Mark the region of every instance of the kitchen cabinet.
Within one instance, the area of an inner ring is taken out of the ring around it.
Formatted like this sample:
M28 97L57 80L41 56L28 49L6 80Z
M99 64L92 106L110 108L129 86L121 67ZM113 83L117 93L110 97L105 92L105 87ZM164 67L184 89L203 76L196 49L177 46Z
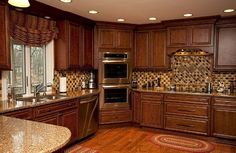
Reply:
M26 109L24 109L15 111L9 112L3 114L4 116L15 117L16 118L29 120L33 119L33 110L30 108Z
M164 98L164 128L169 130L180 131L205 135L209 135L210 133L210 107L211 97L205 96L186 95L176 94L166 94Z
M236 21L233 22L235 23L226 24L222 24L216 25L216 43L214 51L214 69L217 71L235 71L236 69L236 50L235 52L236 44Z
M10 40L8 27L9 27L8 19L8 11L9 11L7 6L1 2L0 3L0 40L1 44L0 45L0 70L9 70L11 69L10 50Z
M52 115L48 115L44 117L36 118L35 121L41 122L49 124L58 125L60 125L59 120L59 115L58 114L54 114Z
M133 31L131 30L113 29L109 29L105 28L107 29L98 29L98 37L99 35L98 46L100 48L105 48L109 49L111 48L124 49L128 49L123 51L128 51L132 48L133 40Z
M214 28L213 24L199 24L201 25L185 26L167 27L167 43L168 47L178 47L197 46L212 46L213 44L213 36Z
M55 39L55 69L58 70L75 69L92 68L93 64L93 30L92 28L88 26L75 23L65 20L63 21L58 21L57 24L59 31L57 39Z
M216 97L214 98L213 99L212 118L212 135L218 137L223 138L236 139L236 98L222 98Z
M163 96L162 94L152 93L142 93L141 96L141 125L144 126L150 127L161 128L163 127Z
M134 68L142 68L161 69L167 69L169 66L169 60L167 55L166 46L166 30L153 30L149 31L139 31L135 32L135 41L134 60Z
M141 120L141 94L138 92L132 92L132 105L133 117L133 121L134 123L138 123L139 124Z
M126 109L121 109L117 110L111 109L113 110L100 110L100 116L99 123L102 124L119 123L130 122L132 120L131 111L132 110Z

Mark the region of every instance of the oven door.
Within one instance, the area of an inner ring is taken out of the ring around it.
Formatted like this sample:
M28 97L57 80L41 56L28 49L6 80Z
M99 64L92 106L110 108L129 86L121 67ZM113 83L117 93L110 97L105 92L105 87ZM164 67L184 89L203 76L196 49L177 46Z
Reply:
M121 84L130 83L131 75L131 62L128 60L100 60L99 65L99 73L100 83L117 84Z
M129 102L130 92L131 86L126 84L124 85L100 85L100 89L101 93L100 98L100 108L104 109L108 108L125 107L129 107Z

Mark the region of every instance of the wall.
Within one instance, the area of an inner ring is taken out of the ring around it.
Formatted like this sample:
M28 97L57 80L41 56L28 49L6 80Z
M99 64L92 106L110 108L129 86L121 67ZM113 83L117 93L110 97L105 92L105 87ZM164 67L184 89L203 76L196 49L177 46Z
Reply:
M231 79L232 80L236 80L236 72L232 73L222 72L217 72L219 73L213 72L212 64L213 66L213 60L212 56L172 56L171 59L171 71L166 72L144 71L137 71L133 72L132 79L136 79L138 83L139 88L140 87L145 84L149 81L156 80L159 76L161 79L161 86L167 88L169 88L171 84L175 84L177 88L177 90L201 92L205 90L206 84L209 81L213 83L213 89L216 90L219 84L219 82L223 82L225 86L226 89L228 89L230 84Z
M2 76L0 71L0 100L2 100Z

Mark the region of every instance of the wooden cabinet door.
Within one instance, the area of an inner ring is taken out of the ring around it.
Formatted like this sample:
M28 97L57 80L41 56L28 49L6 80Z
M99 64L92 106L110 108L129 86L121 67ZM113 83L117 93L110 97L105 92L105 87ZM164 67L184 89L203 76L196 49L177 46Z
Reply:
M170 47L174 47L187 46L188 44L188 27L184 27L185 26L181 27L172 27L168 28L168 33L167 38L169 48Z
M78 138L78 129L79 131L78 119L79 115L78 117L78 109L76 108L74 109L72 109L64 111L61 116L61 126L67 127L71 132L72 136L71 134L71 139L69 143L71 143L77 140Z
M94 59L93 52L94 54L93 49L93 27L91 27L85 26L84 28L83 26L83 31L84 35L83 40L84 44L83 55L82 55L83 57L81 61L82 62L80 66L81 67L88 69L94 68L93 67L93 63Z
M141 119L141 96L139 92L133 92L132 97L132 102L133 116L133 122L138 123L140 123Z
M136 32L135 35L135 42L134 59L134 68L148 68L149 64L149 40L150 38L149 33L148 31L145 31L141 32Z
M112 29L99 29L99 35L98 33L99 37L99 41L98 43L100 44L98 44L100 48L114 48L115 46L115 36L116 38L115 33L116 32Z
M142 118L141 125L151 127L155 127L159 128L163 127L162 120L163 120L162 117L162 113L163 109L162 108L162 104L163 103L159 102L154 101L156 102L142 100Z
M10 51L9 47L10 45L9 40L8 25L8 7L3 4L0 3L0 43L0 69L8 70L11 69L10 55Z
M80 26L72 23L69 23L69 52L68 50L69 55L68 55L69 57L68 62L69 68L79 68L80 64L81 60L80 62L80 57L82 53L82 48L81 41L82 37L81 28Z
M224 106L219 107L215 106L213 109L213 127L212 132L213 136L221 137L226 138L231 138L236 139L236 109L226 108L222 107Z
M132 48L132 46L133 42L132 44L133 38L133 32L129 30L117 30L116 33L116 47L119 48Z
M220 25L216 26L216 46L214 56L214 68L215 70L230 71L235 71L236 69L236 50L235 52L236 44L236 24L232 24L228 25Z
M59 125L59 117L57 113L54 114L45 116L40 118L36 118L35 121L46 123L48 124Z
M158 31L155 31L151 32L151 45L152 47L150 57L150 63L151 61L150 67L153 68L168 68L168 60L166 48L166 30L162 30Z
M192 26L191 28L191 32L190 45L193 46L212 46L213 44L213 25L209 24L210 25L200 25Z
M25 109L16 111L8 112L3 114L4 116L15 117L16 118L29 120L33 119L33 111L30 107L29 109Z

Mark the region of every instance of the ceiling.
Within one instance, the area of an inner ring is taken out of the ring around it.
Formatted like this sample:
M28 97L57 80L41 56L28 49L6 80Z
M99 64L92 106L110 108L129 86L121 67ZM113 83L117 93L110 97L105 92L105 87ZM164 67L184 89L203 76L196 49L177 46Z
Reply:
M223 10L231 8L236 9L236 0L74 0L70 3L63 3L58 0L36 0L38 1L65 11L71 12L78 15L97 21L104 21L117 22L117 18L121 18L125 19L124 23L142 24L149 23L154 23L166 20L176 19L187 18L182 15L188 13L192 13L194 17L208 16L217 15L227 16L228 15L236 15L236 11L229 13L224 13ZM100 13L92 15L88 13L89 10L95 10ZM148 18L151 17L156 17L158 21L149 21Z

